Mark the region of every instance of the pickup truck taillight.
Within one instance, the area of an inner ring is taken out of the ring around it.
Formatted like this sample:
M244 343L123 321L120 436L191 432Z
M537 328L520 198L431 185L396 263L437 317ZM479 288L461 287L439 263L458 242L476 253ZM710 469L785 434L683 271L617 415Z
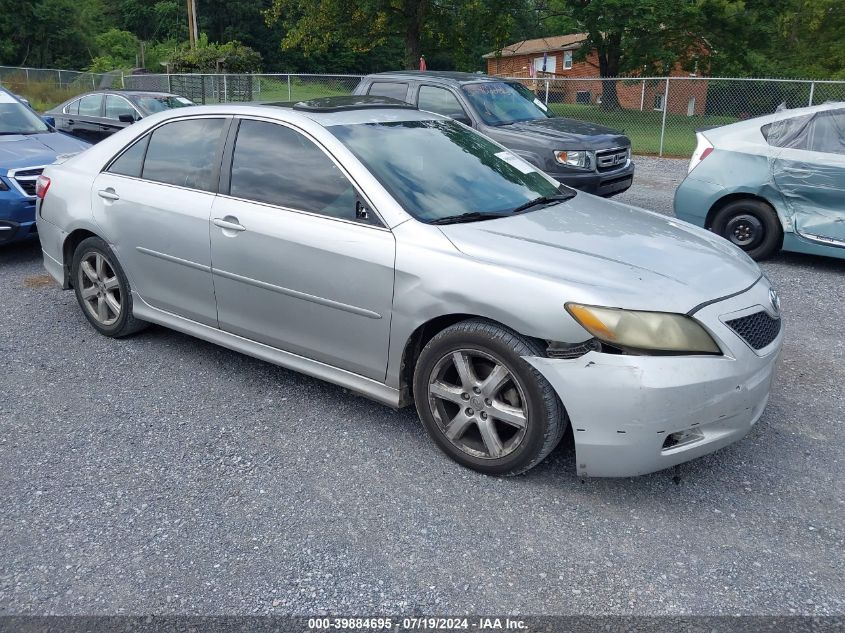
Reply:
M697 146L691 158L688 169L688 173L689 173L708 156L714 150L713 146L701 132L696 133L697 142Z
M51 182L50 178L43 175L39 175L36 181L36 197L43 200L50 186Z

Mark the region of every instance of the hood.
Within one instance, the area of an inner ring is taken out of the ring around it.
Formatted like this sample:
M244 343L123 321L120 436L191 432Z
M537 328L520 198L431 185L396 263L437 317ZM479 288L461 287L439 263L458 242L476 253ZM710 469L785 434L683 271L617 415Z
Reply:
M686 313L701 303L742 291L754 284L761 274L759 267L740 250L718 236L678 220L585 194L580 194L571 200L540 210L505 218L439 227L456 248L472 258L561 281L572 287L574 300L621 308Z
M488 133L501 142L505 140L517 140L534 145L540 140L553 149L602 149L629 146L631 141L621 131L590 122L559 117L544 119L539 119L490 128Z
M0 135L0 171L52 164L59 155L77 153L89 148L90 144L60 132L49 132L40 134L22 135Z

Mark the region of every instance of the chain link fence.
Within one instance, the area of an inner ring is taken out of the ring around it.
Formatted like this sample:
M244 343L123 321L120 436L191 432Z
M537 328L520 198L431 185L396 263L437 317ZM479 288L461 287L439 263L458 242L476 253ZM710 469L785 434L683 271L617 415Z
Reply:
M320 97L351 94L361 79L362 75L298 74L143 74L123 76L123 86L127 89L164 91L179 94L201 104L257 101L268 102L277 101L281 102L305 100Z
M685 77L619 78L615 79L573 78L507 77L529 88L556 115L588 121L622 130L629 136L635 153L682 157L691 157L696 145L695 132L774 112L780 107L795 108L821 104L830 101L845 101L845 81L830 81Z
M511 76L502 78L523 84L556 115L592 122L624 131L631 139L634 153L688 158L695 149L695 131L775 112L779 107L793 108L845 100L845 81L671 77L621 78L612 79ZM31 99L36 109L44 109L82 92L107 87L177 93L199 103L298 101L320 97L351 94L362 75L314 74L148 74L126 75L119 73L99 74L61 70L0 67L0 84Z

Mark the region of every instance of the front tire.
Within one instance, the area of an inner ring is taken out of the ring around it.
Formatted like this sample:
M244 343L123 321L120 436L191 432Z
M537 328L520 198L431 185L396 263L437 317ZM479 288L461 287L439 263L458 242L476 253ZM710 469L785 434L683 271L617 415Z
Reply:
M718 211L713 219L711 230L728 240L743 250L755 260L766 259L778 251L782 245L783 232L776 213L771 206L760 200L748 198L733 201Z
M461 465L491 475L515 475L525 472L542 461L560 441L568 423L563 407L551 385L522 357L542 355L542 349L535 343L495 323L481 319L470 319L445 329L432 338L422 351L416 365L414 377L414 397L418 413L428 432L443 451Z
M108 337L123 337L137 332L146 327L147 323L133 316L131 290L125 274L113 252L105 241L97 237L91 237L82 241L74 252L71 271L76 297L85 317L98 332Z

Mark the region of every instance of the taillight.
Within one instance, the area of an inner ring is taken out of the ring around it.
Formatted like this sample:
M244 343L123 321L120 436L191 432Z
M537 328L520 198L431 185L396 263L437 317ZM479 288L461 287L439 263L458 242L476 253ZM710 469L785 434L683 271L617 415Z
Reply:
M39 175L36 181L36 197L43 200L48 190L51 183L51 179L43 175Z
M688 173L689 173L708 156L713 152L714 148L704 135L700 133L696 133L697 142L697 146L691 158L688 169Z

